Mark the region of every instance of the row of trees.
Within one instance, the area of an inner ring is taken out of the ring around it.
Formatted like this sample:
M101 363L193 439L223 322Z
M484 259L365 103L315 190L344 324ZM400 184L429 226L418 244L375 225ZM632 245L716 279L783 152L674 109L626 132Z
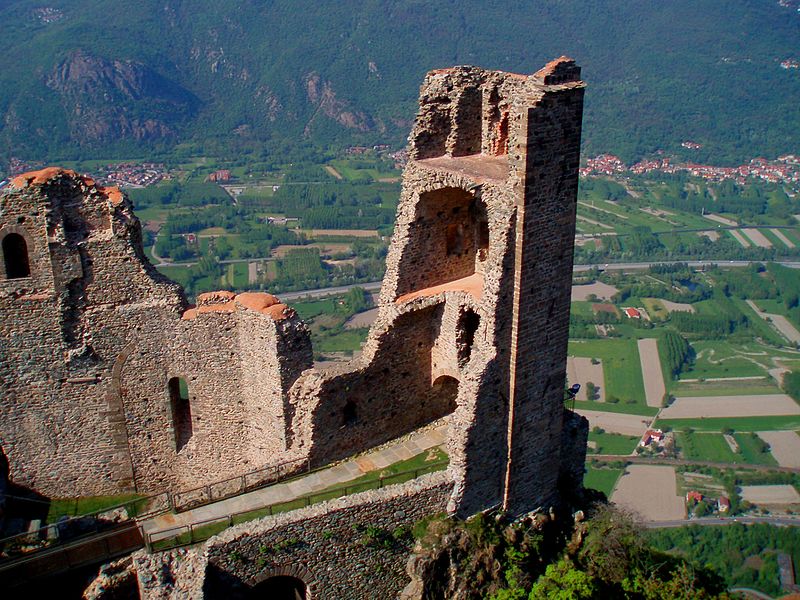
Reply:
M672 377L676 379L686 365L691 363L693 356L693 351L687 340L678 333L671 330L667 330L662 338L662 356L667 365Z

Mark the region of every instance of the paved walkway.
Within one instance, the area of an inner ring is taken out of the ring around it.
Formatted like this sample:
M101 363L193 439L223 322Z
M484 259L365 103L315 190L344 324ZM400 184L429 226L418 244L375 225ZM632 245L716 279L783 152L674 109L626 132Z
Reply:
M274 485L180 513L168 513L156 516L141 523L145 533L152 534L153 541L171 537L177 533L171 530L178 527L224 517L228 515L259 509L274 504L288 501L317 492L338 484L345 484L369 472L385 468L395 463L409 459L430 449L441 445L447 440L447 425L441 425L435 428L415 432L397 441L386 444L379 448L333 466L287 482Z

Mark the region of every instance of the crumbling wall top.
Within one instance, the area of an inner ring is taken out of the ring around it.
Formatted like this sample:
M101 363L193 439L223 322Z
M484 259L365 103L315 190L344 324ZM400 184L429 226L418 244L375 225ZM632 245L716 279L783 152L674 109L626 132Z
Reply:
M182 320L194 320L198 314L215 313L232 313L246 309L266 315L277 321L292 317L296 314L293 309L284 304L276 297L270 294L261 292L245 292L238 295L229 291L221 290L197 295L197 306L186 310L182 316Z
M94 180L87 176L82 176L74 171L57 167L48 167L43 169L24 173L19 175L12 179L10 183L13 188L22 189L29 187L43 185L61 176L65 176L82 180L87 185L94 185Z
M541 69L534 74L533 78L546 85L556 85L571 82L576 82L580 80L581 69L576 64L574 60L566 56L562 56L548 63Z

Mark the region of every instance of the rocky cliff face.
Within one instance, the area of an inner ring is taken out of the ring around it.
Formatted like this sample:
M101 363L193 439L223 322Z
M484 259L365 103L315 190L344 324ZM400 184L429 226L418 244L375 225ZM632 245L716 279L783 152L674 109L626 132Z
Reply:
M315 108L314 112L305 129L306 134L308 134L314 121L322 114L345 128L352 129L362 132L370 131L376 128L376 124L370 116L363 111L354 110L348 103L338 98L335 93L330 82L322 79L318 73L311 72L304 79L305 88L308 102Z
M110 60L77 50L59 63L47 78L46 85L58 94L65 112L71 137L80 143L104 142L122 138L131 138L141 141L170 137L175 134L174 124L194 115L200 102L188 91L142 64L134 61Z

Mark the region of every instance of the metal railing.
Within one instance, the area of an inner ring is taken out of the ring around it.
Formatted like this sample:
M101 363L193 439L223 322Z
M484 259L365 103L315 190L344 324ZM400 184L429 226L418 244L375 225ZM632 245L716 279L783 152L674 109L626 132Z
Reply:
M86 540L99 535L123 522L133 519L140 521L171 511L180 512L274 484L311 471L310 459L298 459L258 469L248 473L181 492L165 492L132 500L89 513L68 518L57 523L45 525L37 529L0 539L0 563L79 540Z
M167 512L171 509L169 493L163 493L140 498L112 506L90 513L65 519L57 523L49 524L32 531L20 533L0 540L0 563L44 550L56 548L65 544L88 539L120 526L120 524L136 518L142 519Z
M0 564L0 586L12 587L21 585L30 580L58 574L76 568L108 561L141 548L144 544L140 529L135 522L130 521L117 524L114 528L88 538L66 542L61 545L27 555L22 555Z
M161 551L205 541L229 527L243 522L309 506L316 503L408 481L425 474L445 469L449 465L449 460L435 462L425 466L359 482L334 487L298 497L293 499L215 518L154 532L145 532L144 537L145 545L149 551Z
M307 473L311 471L311 463L309 459L305 458L265 467L237 476L188 490L170 494L171 506L177 513L232 497L282 481L302 473Z

